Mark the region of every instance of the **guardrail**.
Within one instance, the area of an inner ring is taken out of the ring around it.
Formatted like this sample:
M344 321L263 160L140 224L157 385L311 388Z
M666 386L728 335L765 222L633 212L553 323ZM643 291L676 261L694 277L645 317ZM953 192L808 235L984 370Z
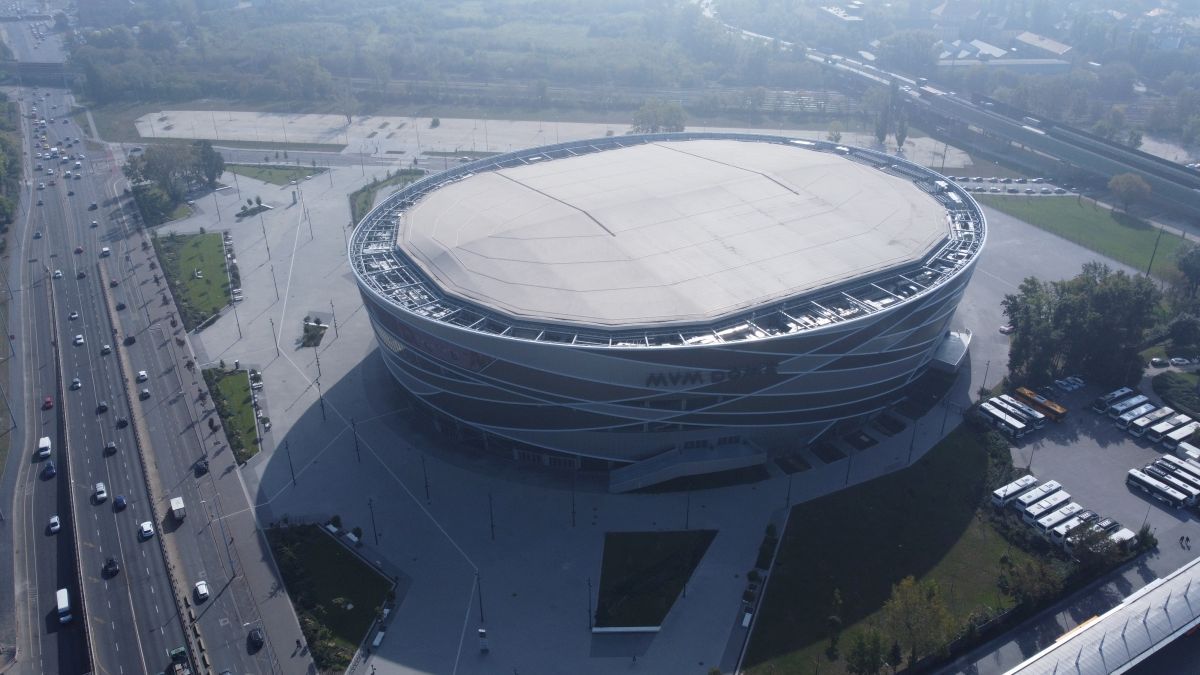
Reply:
M72 479L70 449L66 426L64 386L59 328L56 319L56 304L52 284L47 282L47 292L49 296L51 333L55 362L56 375L55 379L56 395L60 405L56 432L60 450L60 462L65 479L71 520L70 525L76 576L79 615L88 662L88 672L95 672L96 657L92 646L84 588L84 580L80 550L80 531L77 526L76 509Z
M150 479L150 467L145 452L146 441L142 439L138 418L133 412L137 410L127 374L128 368L123 341L117 327L119 323L109 290L107 274L103 266L98 264L100 280L106 314L113 329L114 349L122 379L122 389L130 414L130 426L133 433L134 443L140 463L154 521L160 524L160 534L156 537L170 584L172 596L188 648L189 667L196 670L195 657L203 651L198 624L192 621L191 632L185 617L193 616L188 610L186 598L181 598L179 583L167 549L161 526L165 512L160 506L160 500L156 497L153 483Z

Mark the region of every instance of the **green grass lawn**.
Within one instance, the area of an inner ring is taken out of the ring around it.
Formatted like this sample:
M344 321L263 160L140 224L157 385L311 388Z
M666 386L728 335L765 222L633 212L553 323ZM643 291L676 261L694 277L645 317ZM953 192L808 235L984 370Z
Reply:
M281 186L289 184L291 180L302 181L307 176L314 176L328 170L324 167L273 165L259 165L227 164L226 170L246 177Z
M352 218L355 225L371 210L378 192L383 189L393 186L402 186L412 182L424 175L424 171L417 169L409 169L399 171L381 181L372 182L349 195L352 213Z
M1067 197L1011 197L978 194L974 197L983 205L994 208L1112 259L1144 271L1149 263L1158 237L1158 230L1143 221L1119 212L1114 212L1087 199L1080 200ZM1158 278L1172 278L1177 274L1176 259L1183 241L1177 236L1165 232L1161 237L1151 273Z
M664 532L606 532L595 621L597 627L643 627L660 625L716 535L716 530L689 530Z
M388 580L314 525L267 529L267 535L286 587L294 603L305 638L320 672L342 672L348 666L356 648L364 638L379 609L387 599L392 586Z
M1197 387L1200 382L1200 377L1196 373L1168 371L1156 375L1151 382L1154 392L1160 396L1165 403L1179 412L1193 416L1200 415L1200 396L1197 392Z
M223 249L220 235L215 233L193 235L170 235L153 239L162 270L179 303L180 311L185 327L190 330L216 313L229 302L228 283ZM202 278L196 278L195 270L201 270Z
M971 612L984 607L1007 608L1015 603L998 588L1002 556L1021 564L1029 555L1010 545L978 510L986 491L987 453L976 433L963 424L912 468L794 507L750 643L747 659L753 673L816 673L845 673L842 660L828 660L827 622L835 588L842 594L842 636L882 622L882 608L896 583L907 576L936 580L954 620L962 624Z
M213 368L204 370L205 378L212 390L212 395L217 398L216 404L231 447L239 463L245 463L258 452L257 429L247 371L243 370L228 371L220 368Z

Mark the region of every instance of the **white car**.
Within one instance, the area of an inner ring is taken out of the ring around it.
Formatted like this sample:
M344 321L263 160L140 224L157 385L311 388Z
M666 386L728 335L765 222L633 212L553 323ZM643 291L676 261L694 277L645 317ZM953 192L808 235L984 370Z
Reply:
M136 381L140 383L148 380L148 376L147 371L143 370L139 370L136 375Z
M154 529L151 521L144 521L139 526L139 537L142 539L148 539L154 536Z
M1172 366L1180 367L1190 365L1190 361L1188 359L1180 357L1174 357L1169 360Z
M58 515L55 515L50 518L48 528L50 533L58 533L61 529L61 523L60 519Z
M194 587L196 599L200 601L206 600L209 596L209 590L206 581L202 580L197 582Z
M62 272L63 271L55 269L52 276L55 279L60 279L64 276Z
M81 388L81 381L77 378L73 378L70 385L70 390L77 390Z
M106 487L102 481L95 484L94 493L94 498L97 503L103 502L107 499L108 495Z
M68 315L69 320L75 320L79 318L79 313L74 311L69 313L69 317Z
M73 342L75 346L79 346L85 344L85 340L83 334L77 334L74 338Z

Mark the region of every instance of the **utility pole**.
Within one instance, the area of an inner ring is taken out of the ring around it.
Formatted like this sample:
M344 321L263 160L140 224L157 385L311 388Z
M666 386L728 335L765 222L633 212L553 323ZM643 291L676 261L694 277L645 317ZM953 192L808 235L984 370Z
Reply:
M277 354L277 357L280 356L280 352L278 338L276 332L274 323L272 318L269 317L274 342Z
M317 345L314 345L314 352L316 361L316 365L318 370L318 381L322 374L321 369L319 358L319 350Z
M262 233L264 241L265 246L268 254L268 259L271 260L271 254L265 228L265 222L262 215L261 211L259 212L260 220L260 225L262 229Z
M480 612L480 622L481 624L485 623L481 585L481 578L478 571L475 572L476 580L477 594Z
M426 466L425 455L421 454L421 463L424 480L424 487L426 496L427 504L431 504L430 485Z
M1152 253L1146 271L1146 276L1150 276L1151 270L1164 229L1165 228L1159 227Z
M314 381L314 383L318 391L319 400L321 411L323 421L326 421L325 405L323 400L323 396L319 382L319 379Z
M240 325L240 321L238 317L237 308L237 304L235 301L233 304L233 313L235 317L235 322L237 326L239 336L239 340L242 339L242 331Z
M290 446L287 440L285 438L284 445L285 451L287 456L293 482L293 486L296 487L296 478L293 465L292 458L290 451Z
M276 294L276 301L280 301L280 296L276 276L274 271L273 264L271 264L270 269L272 276L273 283Z
M357 458L359 463L361 463L361 458L359 442L358 435L357 435L355 419L352 416L351 420L353 439Z
M340 336L340 335L336 318L336 314L333 302L331 298L330 303L332 320L333 326L335 329L335 338Z
M490 491L488 494L489 510L490 532L492 541L495 541L494 515L493 500L492 493Z
M368 497L368 503L375 543L378 547L379 543L379 534L377 529L376 524L375 516L373 508L373 499L370 497Z

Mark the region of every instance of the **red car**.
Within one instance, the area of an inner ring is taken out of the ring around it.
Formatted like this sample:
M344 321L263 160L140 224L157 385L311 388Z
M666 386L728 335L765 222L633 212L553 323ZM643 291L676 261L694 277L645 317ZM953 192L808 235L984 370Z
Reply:
M53 397L47 396L44 399L42 406L43 410L53 409L54 405Z

